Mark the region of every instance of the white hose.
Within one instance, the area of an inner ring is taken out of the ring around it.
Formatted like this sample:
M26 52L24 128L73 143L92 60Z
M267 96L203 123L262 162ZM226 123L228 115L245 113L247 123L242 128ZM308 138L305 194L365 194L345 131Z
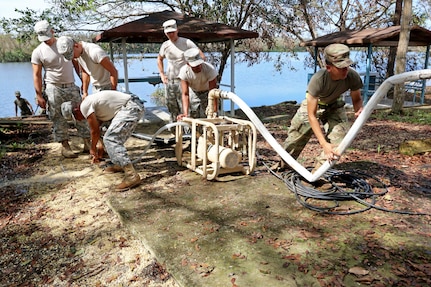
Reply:
M316 172L312 173L305 168L299 163L288 153L286 151L269 132L256 115L247 105L243 100L233 93L215 89L210 91L209 95L209 99L215 97L220 97L230 99L234 102L241 108L264 138L281 157L290 166L309 182L313 182L320 178L330 168L337 162L335 161L326 161ZM401 84L408 81L414 81L422 79L427 79L431 78L431 69L420 70L408 72L392 76L383 82L370 99L336 150L341 156L349 146L384 95L386 95L390 88L396 84Z

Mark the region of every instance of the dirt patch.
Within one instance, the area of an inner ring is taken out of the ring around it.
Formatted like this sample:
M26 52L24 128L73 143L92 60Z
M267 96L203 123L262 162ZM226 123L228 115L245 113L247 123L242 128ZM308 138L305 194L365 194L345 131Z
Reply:
M178 286L166 270L163 262L157 262L149 250L144 249L141 241L130 234L107 203L111 195L119 198L132 195L133 191L114 195L110 187L121 180L121 174L107 176L98 167L91 165L87 156L82 154L76 159L61 159L58 144L50 143L50 127L34 128L42 136L29 139L29 133L8 131L2 140L0 234L0 256L1 274L0 285L15 286ZM252 223L267 222L258 233L250 234L250 241L259 242L263 238L286 257L286 267L319 279L321 286L346 286L346 279L359 286L429 286L431 254L429 247L431 232L429 224L431 216L404 215L389 212L377 211L364 214L360 223L349 217L336 217L338 224L334 227L334 217L311 211L292 201L287 209L296 217L301 216L301 222L285 228L296 229L295 249L288 250L293 243L265 237L273 219L265 216L261 218L250 211ZM429 153L408 156L399 154L398 148L402 141L430 137L431 126L407 124L382 120L372 120L365 125L336 167L345 170L358 170L380 178L387 184L390 192L382 201L383 207L389 210L402 210L412 212L429 212L431 208L431 158ZM175 163L172 146L156 147L136 168L145 179L145 193L155 192L162 187L172 193L187 184L179 172L188 172ZM267 129L281 142L285 139L289 122L297 107L288 102L276 106L253 108L260 119L278 115L286 115L278 120L266 123ZM255 175L268 173L262 162L269 164L277 159L277 155L259 135L258 142L259 164ZM320 149L314 137L300 156L301 164L311 166ZM132 140L127 143L134 158L139 156L146 143ZM309 245L319 246L319 254L307 254ZM72 146L77 152L83 147L75 137ZM356 235L354 243L346 239L353 229ZM13 143L26 142L19 147ZM245 219L238 224L249 224ZM349 270L352 264L357 268ZM392 242L391 246L382 243ZM334 265L327 262L339 262ZM371 270L371 274L362 274Z
M144 286L175 287L179 286L166 270L143 245L139 239L134 237L123 227L119 218L109 206L110 187L121 180L121 176L106 177L98 167L91 165L88 155L80 154L78 159L61 159L59 144L51 143L51 133L50 126L29 127L27 131L7 129L3 131L1 168L2 179L0 183L1 196L0 211L0 286ZM73 136L72 146L77 153L82 147L82 142ZM36 133L41 136L34 137Z

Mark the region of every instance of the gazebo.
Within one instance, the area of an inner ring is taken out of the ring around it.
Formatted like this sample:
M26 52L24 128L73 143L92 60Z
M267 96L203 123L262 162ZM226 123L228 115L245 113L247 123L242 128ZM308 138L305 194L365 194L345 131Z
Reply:
M133 79L128 79L127 62L127 56L126 43L163 43L167 38L163 30L162 23L173 18L177 21L180 36L188 38L198 43L204 43L229 41L231 46L231 91L234 92L234 61L235 57L234 40L250 38L256 38L260 35L258 33L227 25L206 20L201 18L191 17L172 11L163 11L161 12L152 13L147 16L102 32L93 39L94 42L101 42L118 43L122 44L124 71L124 80L126 91L130 91L128 85L129 81L138 82L145 82L154 81L155 76Z
M316 38L317 39L301 42L301 46L315 46L315 70L316 72L317 62L318 48L326 46L333 43L341 43L353 47L368 47L368 51L366 71L363 93L365 102L367 101L370 82L371 60L373 47L385 47L398 46L400 32L401 30L401 26L393 26L385 28L372 28L356 31L358 30L349 30L337 32ZM431 41L431 31L419 26L412 26L410 32L409 46L426 46L426 51L424 69L428 68L429 57ZM422 105L424 101L425 85L425 80L422 81L421 98Z

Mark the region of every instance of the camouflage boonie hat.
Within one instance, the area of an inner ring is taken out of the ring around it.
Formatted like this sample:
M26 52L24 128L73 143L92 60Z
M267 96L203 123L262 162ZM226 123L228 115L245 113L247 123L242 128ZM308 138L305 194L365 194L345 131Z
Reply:
M332 65L338 68L344 68L348 67L354 63L350 58L350 52L349 47L343 44L331 44L325 48L324 53L325 60L327 65Z

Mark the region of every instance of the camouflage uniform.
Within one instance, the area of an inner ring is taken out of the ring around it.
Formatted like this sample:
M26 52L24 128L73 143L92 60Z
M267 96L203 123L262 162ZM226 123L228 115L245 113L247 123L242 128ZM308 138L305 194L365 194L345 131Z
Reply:
M214 66L206 62L202 59L200 50L197 48L191 48L184 52L184 57L188 64L181 67L178 77L182 80L182 87L188 86L188 91L184 91L183 96L188 96L186 107L183 107L183 113L187 111L189 116L193 118L207 118L205 113L208 105L208 98L209 90L216 87L217 77L218 74Z
M53 127L54 141L61 142L65 140L69 140L68 125L67 120L63 116L61 110L61 104L68 101L77 102L81 102L81 99L79 87L74 84L58 85L47 83L45 92L47 96L48 100L48 112L50 120L53 122ZM88 125L86 121L76 121L75 124L78 132L78 136L84 138L89 138L90 136Z
M344 92L350 90L355 111L359 111L362 107L362 101L360 97L360 90L363 84L360 76L355 70L349 67L354 63L350 58L350 52L349 47L343 44L331 44L325 48L324 54L326 65L326 69L321 69L312 76L307 86L306 99L302 102L300 107L291 122L291 125L288 131L288 137L285 141L283 146L288 153L295 159L298 157L310 138L314 133L309 121L309 117L307 109L308 101L313 104L312 109L316 108L315 118L323 124L325 140L333 146L339 145L350 128L344 107L345 104L341 97ZM326 161L326 156L323 150L317 158L317 163L315 169L321 164ZM314 121L314 114L310 116ZM313 106L317 101L317 107Z
M192 118L206 118L206 114L205 114L207 106L208 106L208 95L209 91L195 92L191 89L189 89L190 107L189 106L190 111L189 111L191 119Z
M317 112L317 117L322 123L324 125L327 141L337 146L343 139L350 127L344 107L345 103L342 99L338 99L335 103L329 105L319 104ZM313 134L314 134L309 123L307 109L307 100L304 100L293 118L288 132L288 136L283 145L284 149L295 159L299 156L301 152ZM325 154L322 152L315 161L322 163L326 160Z
M14 102L17 107L19 107L19 108L21 112L21 116L31 116L32 114L31 110L30 109L27 104L27 100L23 98L16 98Z
M93 85L92 89L92 93L96 93L104 90L112 90L112 85L110 84L105 85L97 86L99 85Z
M180 113L181 115L182 107L181 96L182 94L180 85L181 81L179 79L175 79L173 80L169 80L168 84L165 85L165 95L166 105L171 115L171 122L175 122L177 121L177 117Z
M103 140L105 146L108 154L112 162L113 163L122 167L132 163L127 153L127 151L124 145L135 129L139 121L144 116L144 106L141 100L136 96L132 95L129 101L120 109L112 120L107 130L104 135Z
M190 48L197 48L197 45L192 40L182 37L175 37L177 38L172 40L168 35L168 40L164 41L159 49L158 58L158 62L160 75L164 75L163 66L163 61L166 57L168 63L165 76L166 75L168 82L165 86L165 95L166 105L171 115L171 121L176 123L178 114L181 114L182 108L182 101L181 82L178 76L180 70L186 63L183 53ZM173 32L177 33L177 26L176 21L172 19L164 22L163 25L165 34Z

